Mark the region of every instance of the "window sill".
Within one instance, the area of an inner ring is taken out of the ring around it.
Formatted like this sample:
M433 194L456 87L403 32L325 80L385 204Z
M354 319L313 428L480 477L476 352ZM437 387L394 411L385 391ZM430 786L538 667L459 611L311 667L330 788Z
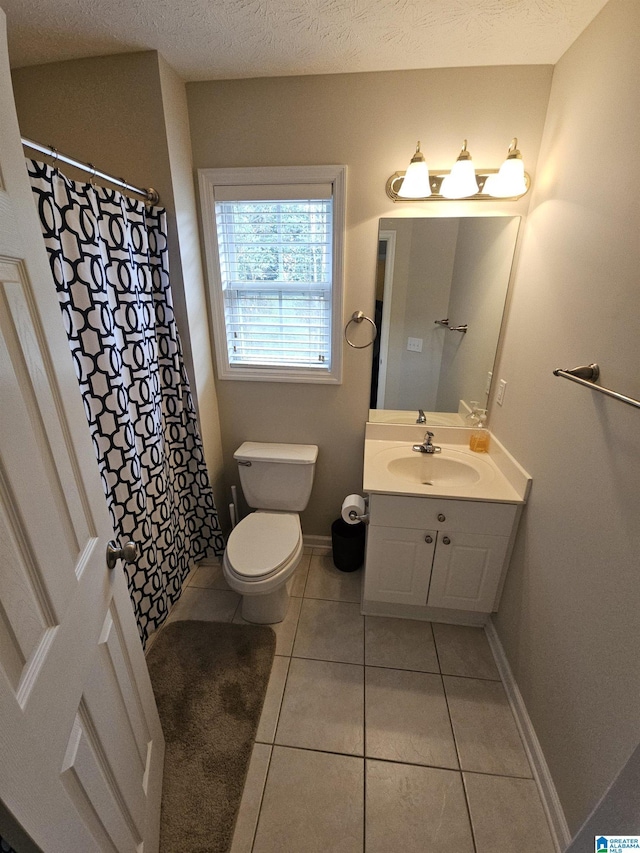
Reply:
M330 371L300 368L288 370L283 368L231 367L227 365L218 369L218 379L223 380L275 382L317 384L342 384L342 376Z

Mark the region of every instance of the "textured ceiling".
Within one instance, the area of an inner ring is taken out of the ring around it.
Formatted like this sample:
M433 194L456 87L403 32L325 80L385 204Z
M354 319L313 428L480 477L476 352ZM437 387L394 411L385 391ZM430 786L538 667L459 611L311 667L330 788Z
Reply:
M554 64L605 4L606 0L0 0L7 15L11 62L14 67L82 57L156 48L185 80L193 80L483 65L526 64Z

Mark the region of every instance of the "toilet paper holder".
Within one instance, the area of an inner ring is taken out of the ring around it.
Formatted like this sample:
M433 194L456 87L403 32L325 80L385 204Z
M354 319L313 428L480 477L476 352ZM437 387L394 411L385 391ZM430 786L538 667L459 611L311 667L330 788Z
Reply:
M350 519L353 521L359 521L365 523L369 523L369 513L365 512L364 514L358 515L355 510L351 510L348 514Z
M368 506L368 498L358 494L353 494L346 496L343 502L341 512L342 519L348 524L354 525L359 522L368 523L369 519Z

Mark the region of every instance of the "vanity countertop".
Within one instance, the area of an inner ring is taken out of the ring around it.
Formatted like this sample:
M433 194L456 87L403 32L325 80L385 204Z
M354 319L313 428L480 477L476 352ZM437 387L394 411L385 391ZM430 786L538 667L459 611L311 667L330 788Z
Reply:
M367 422L365 437L363 491L375 493L521 504L526 503L532 479L492 434L488 453L477 453L469 449L470 428L433 427L433 444L442 448L442 453L429 454L412 451L412 445L422 442L428 425L395 425Z

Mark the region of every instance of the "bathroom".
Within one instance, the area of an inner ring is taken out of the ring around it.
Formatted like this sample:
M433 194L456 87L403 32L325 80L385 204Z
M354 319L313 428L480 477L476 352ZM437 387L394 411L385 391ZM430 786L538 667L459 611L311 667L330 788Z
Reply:
M523 216L505 325L494 374L508 383L503 406L490 405L490 429L534 479L494 624L546 759L571 835L576 832L638 744L638 584L640 459L635 446L638 411L553 377L553 369L598 361L604 385L640 398L637 275L640 259L638 198L631 192L640 169L629 161L640 124L637 103L639 9L631 0L611 0L556 65L523 65L224 80L183 84L165 60L152 50L18 69L12 77L22 135L56 145L142 186L154 185L168 210L173 248L172 283L187 360L197 397L205 452L218 507L224 513L230 485L237 481L233 453L244 440L316 443L319 455L312 497L300 520L309 544L322 547L345 494L361 491L364 427L369 412L370 352L343 348L343 384L329 385L215 381L198 242L192 168L344 163L348 167L344 316L373 309L377 230L380 217L416 216L416 206L392 205L383 190L391 172L404 168L418 138L433 164L449 164L463 137L469 139L476 164L494 164L516 134L534 186L517 202L491 202L491 213ZM480 202L453 202L420 210L422 216L479 215Z

